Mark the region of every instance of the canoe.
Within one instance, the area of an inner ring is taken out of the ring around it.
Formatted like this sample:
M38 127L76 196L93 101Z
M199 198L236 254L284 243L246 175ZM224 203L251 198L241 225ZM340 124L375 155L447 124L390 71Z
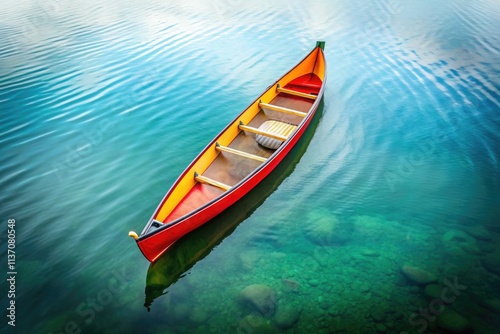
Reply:
M317 42L315 48L301 61L287 73L269 87L215 137L181 174L164 197L140 234L130 231L129 236L133 237L144 256L153 263L180 238L211 220L243 197L273 171L299 140L313 118L322 99L326 80L326 61L323 51L325 42Z

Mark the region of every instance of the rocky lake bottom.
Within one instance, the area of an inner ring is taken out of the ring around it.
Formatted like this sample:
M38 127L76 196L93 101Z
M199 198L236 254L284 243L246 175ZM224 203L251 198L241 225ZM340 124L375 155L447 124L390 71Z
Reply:
M493 333L498 323L497 317L500 313L500 268L500 231L482 226L443 224L433 226L415 222L396 222L381 216L360 215L347 217L336 216L326 208L304 215L302 223L290 224L278 221L239 240L229 238L226 242L247 243L246 249L239 253L232 252L232 245L226 245L224 254L218 253L192 269L198 272L192 276L188 272L166 290L166 295L153 302L152 311L164 315L165 322L158 333L168 327L172 333L389 333Z

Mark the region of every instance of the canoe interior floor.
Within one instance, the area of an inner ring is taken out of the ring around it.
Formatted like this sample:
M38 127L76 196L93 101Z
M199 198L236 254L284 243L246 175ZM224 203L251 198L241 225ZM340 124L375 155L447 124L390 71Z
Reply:
M173 221L187 214L214 199L224 192L223 190L209 185L203 184L198 182L188 193L184 198L163 222L168 223Z
M207 177L230 186L234 186L262 164L260 161L226 152L220 152L217 157L203 174ZM171 222L196 209L214 199L224 192L222 189L210 185L204 184L198 182L188 193L164 221L164 223ZM241 131L228 147L241 151L262 157L267 158L273 154L275 150L266 148L258 144L255 140L255 135ZM303 117L264 108L260 110L258 114L247 125L257 128L263 123L268 120L277 120L288 123L297 125L302 121ZM269 104L304 112L308 112L314 101L310 99L290 95L283 93L279 93Z

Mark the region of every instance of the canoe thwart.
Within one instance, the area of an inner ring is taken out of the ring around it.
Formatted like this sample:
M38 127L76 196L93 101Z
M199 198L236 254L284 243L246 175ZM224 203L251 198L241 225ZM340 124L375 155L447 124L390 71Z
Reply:
M279 140L284 141L288 138L287 137L282 135L267 131L244 125L244 123L240 121L239 129L250 132Z
M217 187L225 191L231 189L231 186L227 185L223 183L204 176L200 175L196 172L195 171L194 176L195 180L201 183L210 185L216 187Z
M263 157L252 154L238 150L229 147L223 146L222 146L218 143L216 143L216 150L220 151L221 152L225 152L229 153L248 158L256 160L261 162L265 162L267 159Z
M259 107L277 111L302 117L304 117L308 114L307 113L283 107L265 103L261 102L259 103Z
M310 94L301 92L294 90L289 89L281 88L279 84L277 86L277 90L278 92L296 96L302 97L314 100L317 98L317 95Z

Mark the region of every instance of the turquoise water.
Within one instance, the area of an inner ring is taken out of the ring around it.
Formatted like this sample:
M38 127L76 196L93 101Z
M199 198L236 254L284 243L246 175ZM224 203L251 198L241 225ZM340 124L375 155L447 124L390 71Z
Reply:
M0 196L2 211L2 271L7 273L7 219L16 220L16 327L9 326L4 315L0 327L8 333L376 333L435 333L458 332L493 333L500 325L500 97L500 6L495 0L461 1L309 1L186 1L91 1L83 4L65 0L35 1L6 1L0 13ZM151 267L126 233L130 230L140 231L168 188L204 145L271 83L299 61L320 39L326 41L328 77L323 106L312 129L284 165L236 207L176 244L175 248ZM2 283L2 308L8 308L8 286Z

